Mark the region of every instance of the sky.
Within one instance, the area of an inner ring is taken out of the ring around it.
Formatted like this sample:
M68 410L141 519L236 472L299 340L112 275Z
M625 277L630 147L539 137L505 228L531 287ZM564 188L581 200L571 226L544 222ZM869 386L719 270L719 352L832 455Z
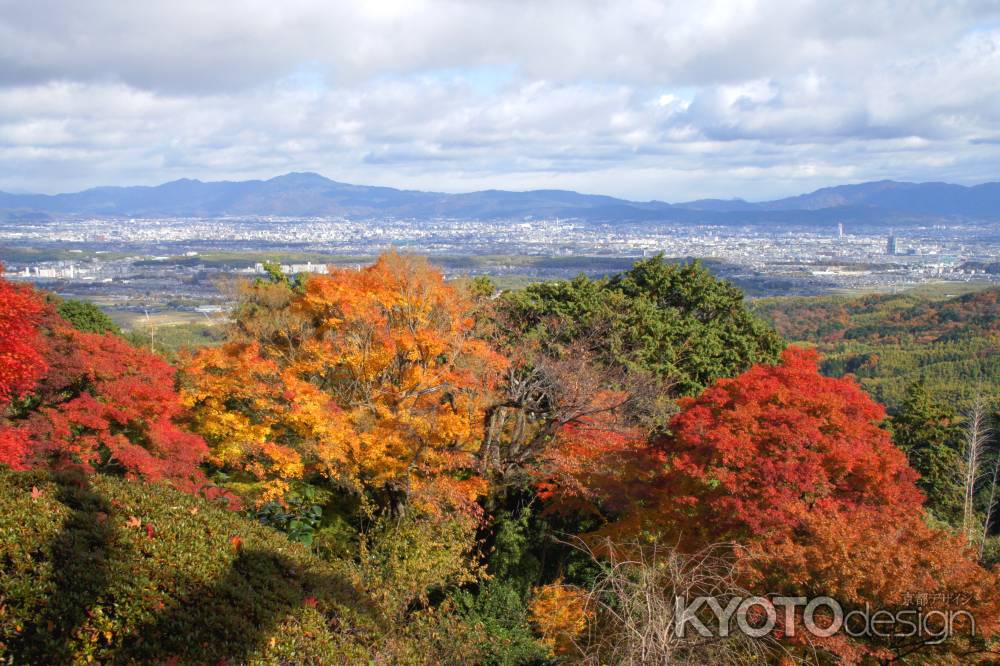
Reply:
M769 199L842 183L884 179L977 183L1000 179L1000 0L935 2L920 0L671 1L373 0L367 2L319 0L142 0L0 0L0 191L56 193L101 185L155 184L183 177L217 180L266 178L292 171L313 171L346 182L440 191L561 188L647 200L681 201L705 197Z

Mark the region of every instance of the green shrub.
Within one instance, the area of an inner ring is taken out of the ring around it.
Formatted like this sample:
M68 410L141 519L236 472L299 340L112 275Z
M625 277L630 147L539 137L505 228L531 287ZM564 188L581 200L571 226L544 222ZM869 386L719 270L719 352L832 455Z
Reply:
M307 484L300 484L285 494L283 502L271 500L256 508L250 510L248 515L263 524L274 528L284 533L292 540L308 546L313 545L315 535L320 526L323 515L323 502L329 492Z
M352 584L349 572L342 564L323 562L280 533L207 502L160 485L141 484L100 476L86 478L0 470L0 662L51 664L98 662L127 663L211 663L294 664L367 663L381 634L380 623L365 595Z
M482 572L471 555L474 548L474 530L459 521L419 516L414 513L402 516L381 518L360 537L357 563L355 567L356 577L368 591L377 606L390 623L397 625L405 619L411 609L425 607L434 593L443 593L462 585L475 582Z
M97 306L89 302L72 299L68 299L57 303L56 311L76 329L85 332L101 334L106 333L121 334L120 328Z
M484 640L484 635L478 626L469 623L455 611L454 605L446 601L440 605L415 611L409 614L406 621L384 637L372 660L371 664L391 664L395 666L467 666L487 663L481 650Z
M984 566L991 567L995 566L1000 563L1000 536L989 536L983 544L981 561Z
M516 582L496 579L483 583L476 594L462 589L452 596L459 615L464 621L464 625L478 629L477 633L468 637L478 654L477 663L493 666L512 666L548 662L549 649L534 637L532 632L524 595Z

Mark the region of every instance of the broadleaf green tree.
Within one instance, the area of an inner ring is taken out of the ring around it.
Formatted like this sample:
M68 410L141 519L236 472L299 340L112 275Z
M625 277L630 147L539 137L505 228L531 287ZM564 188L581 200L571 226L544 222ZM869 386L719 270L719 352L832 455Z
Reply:
M103 311L97 306L89 302L72 299L60 301L55 307L59 315L68 322L76 329L83 332L100 334L109 333L120 335L121 331L118 325Z

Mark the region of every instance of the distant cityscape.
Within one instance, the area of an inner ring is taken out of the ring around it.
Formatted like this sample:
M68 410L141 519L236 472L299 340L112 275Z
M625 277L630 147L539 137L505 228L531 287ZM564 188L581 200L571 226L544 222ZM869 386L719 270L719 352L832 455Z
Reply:
M624 269L635 259L660 254L677 259L700 258L710 263L714 271L742 286L751 296L824 293L847 290L896 290L931 281L1000 281L994 266L1000 261L1000 236L993 223L967 222L892 228L837 223L825 228L810 226L723 225L668 223L605 224L562 218L505 220L293 218L264 216L252 217L136 219L132 218L68 217L49 220L10 220L0 224L0 257L10 278L31 281L64 295L88 299L113 309L217 311L227 300L219 290L220 276L262 273L264 260L278 261L288 273L324 272L329 264L359 266L387 248L427 255L442 266L448 276L480 275L527 280L563 278L582 273L601 275Z

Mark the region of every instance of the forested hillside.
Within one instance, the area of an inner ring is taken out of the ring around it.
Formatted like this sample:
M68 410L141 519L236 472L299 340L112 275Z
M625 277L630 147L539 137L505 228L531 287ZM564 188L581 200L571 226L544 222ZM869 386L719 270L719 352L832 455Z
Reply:
M997 395L1000 385L1000 289L994 288L946 299L935 299L911 294L873 295L854 298L834 297L761 299L755 303L754 310L788 340L813 344L825 355L822 371L832 377L851 372L876 399L893 409L901 404L909 386L923 378L934 398L950 404L965 405L978 393Z
M268 264L266 276L242 282L225 340L166 359L132 344L98 313L0 278L0 617L0 662L13 663L314 664L604 664L889 663L993 663L1000 622L995 501L1000 465L987 424L948 413L916 383L893 418L851 378L822 376L818 352L787 343L745 305L742 292L700 266L649 258L610 278L543 283L502 294L486 278L450 284L434 266L417 257L388 253L362 269L290 276ZM948 344L957 363L962 329L991 332L994 292L940 304L888 299L856 304L822 300L799 330L843 345L853 317L887 323L869 345L898 338L902 349ZM795 599L834 598L843 611L921 614L921 629L911 634L825 632L838 614ZM739 622L708 634L675 631L693 618L712 625L711 604L680 610L676 600L700 598L741 613ZM823 311L839 313L844 328L826 330ZM919 314L918 333L906 333L903 311Z

